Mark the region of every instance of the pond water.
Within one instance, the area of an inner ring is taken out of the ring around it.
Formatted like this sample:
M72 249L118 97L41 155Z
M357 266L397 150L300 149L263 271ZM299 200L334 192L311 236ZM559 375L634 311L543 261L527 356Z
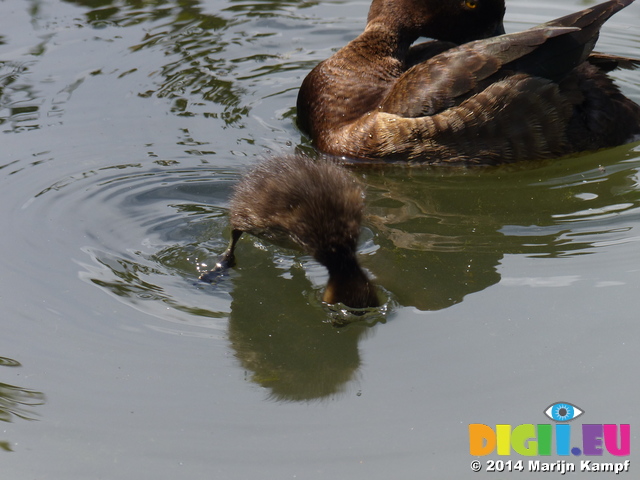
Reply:
M197 283L198 272L225 248L228 235L227 198L245 168L266 155L310 148L295 126L295 101L299 85L309 69L362 31L368 1L285 2L252 0L5 0L0 3L0 209L1 215L0 462L3 479L331 478L354 479L471 478L468 424L549 424L542 411L553 402L569 401L584 411L584 423L631 423L632 462L636 457L639 387L631 381L639 361L640 213L640 147L635 144L573 158L510 167L473 170L397 168L358 170L369 194L360 258L380 288L387 304L369 319L339 329L331 325L332 313L319 301L327 273L308 257L247 237L238 246L238 267L217 287ZM601 51L640 56L640 3L635 3L607 22L598 46ZM514 31L590 5L582 1L536 2L508 1L507 31ZM626 71L614 74L626 95L640 102L640 72Z

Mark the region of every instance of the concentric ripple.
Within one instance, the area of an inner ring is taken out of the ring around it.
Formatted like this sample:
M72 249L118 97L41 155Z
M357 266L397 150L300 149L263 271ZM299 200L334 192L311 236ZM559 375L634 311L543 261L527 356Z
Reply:
M39 214L56 224L55 231L65 237L70 235L85 239L73 261L80 267L78 274L81 279L100 288L113 297L133 307L170 323L153 323L151 328L172 333L206 336L224 336L237 288L242 291L251 276L251 285L271 282L274 275L284 278L291 287L290 295L300 295L321 318L320 322L348 323L356 318L346 311L326 310L320 299L326 279L326 271L307 256L282 249L248 236L240 242L238 250L238 265L214 286L197 281L199 274L211 268L227 244L229 236L227 207L231 189L242 171L208 167L184 168L175 165L161 166L155 164L134 163L87 171L61 179L41 191L24 206L43 209ZM368 325L383 320L387 306L365 315ZM364 246L366 251L375 250L369 234ZM304 282L299 282L299 273L303 274Z

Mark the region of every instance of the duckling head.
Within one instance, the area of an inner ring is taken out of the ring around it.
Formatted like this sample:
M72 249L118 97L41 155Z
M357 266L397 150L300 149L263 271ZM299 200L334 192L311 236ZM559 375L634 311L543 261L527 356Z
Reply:
M341 303L352 308L361 308L376 307L380 305L375 287L360 266L356 257L355 244L352 249L341 246L327 251L317 252L315 258L327 268L329 273L329 279L323 297L323 301L330 304Z

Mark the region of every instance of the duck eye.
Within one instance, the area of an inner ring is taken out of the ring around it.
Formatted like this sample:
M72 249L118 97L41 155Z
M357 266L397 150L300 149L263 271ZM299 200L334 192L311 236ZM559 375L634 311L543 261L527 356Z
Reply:
M479 5L479 0L464 0L464 4L466 8L470 9L474 9L478 7Z

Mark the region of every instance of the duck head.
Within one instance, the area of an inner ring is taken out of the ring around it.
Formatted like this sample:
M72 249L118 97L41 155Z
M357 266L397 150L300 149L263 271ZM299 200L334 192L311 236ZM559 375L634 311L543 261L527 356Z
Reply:
M410 44L419 37L426 37L460 44L493 36L504 34L503 19L505 12L505 0L374 0L368 14L367 27L381 25L400 33Z
M323 297L323 301L330 304L342 303L348 307L359 309L363 308L378 307L380 304L375 287L357 262L354 243L352 247L342 245L332 248L330 252L317 252L314 258L327 267L329 274L329 279Z

